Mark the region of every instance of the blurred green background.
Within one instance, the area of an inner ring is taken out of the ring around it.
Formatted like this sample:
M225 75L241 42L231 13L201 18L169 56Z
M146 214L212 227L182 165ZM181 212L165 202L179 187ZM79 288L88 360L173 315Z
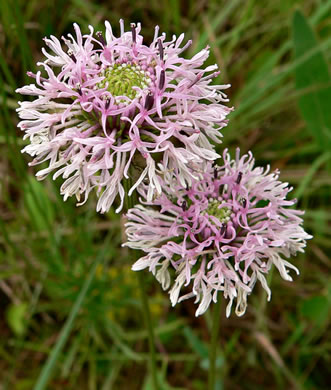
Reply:
M151 41L155 24L169 35L184 33L194 42L186 56L191 56L208 44L211 48L210 64L217 62L222 70L219 82L233 84L228 93L235 110L231 115L228 127L224 129L224 143L217 148L241 146L242 152L252 150L259 164L280 168L282 180L290 182L295 188L291 195L299 199L299 207L306 210L305 229L314 236L305 253L292 260L302 273L293 283L284 282L276 272L268 275L273 295L270 303L266 303L266 294L258 287L249 298L248 312L241 318L232 317L222 320L217 389L328 389L331 363L330 317L331 297L330 267L331 223L331 80L330 76L331 40L331 2L318 0L287 1L229 0L148 1L136 0L101 1L91 0L0 0L0 312L0 390L51 389L101 389L151 389L150 379L147 374L147 335L143 326L136 275L130 269L133 259L120 246L123 234L119 217L112 211L105 215L96 215L93 195L84 207L76 208L74 200L63 202L59 194L60 181L47 180L41 183L34 178L34 170L28 167L29 156L19 153L25 142L17 128L16 101L24 99L15 93L16 88L29 82L25 71L37 69L35 63L42 58L43 37L52 34L59 36L73 31L72 22L78 22L85 33L89 24L102 31L104 19L109 20L118 34L120 17L127 22L142 22L145 39ZM193 301L186 301L171 309L168 296L146 271L146 286L150 299L155 328L162 389L205 389L208 366L208 349L210 314L195 319Z

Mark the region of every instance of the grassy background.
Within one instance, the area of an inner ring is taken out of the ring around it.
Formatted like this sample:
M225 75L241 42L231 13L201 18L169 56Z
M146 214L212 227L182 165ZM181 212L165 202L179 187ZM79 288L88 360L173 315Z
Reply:
M17 128L16 101L23 98L15 95L15 89L27 82L26 70L35 70L35 64L41 57L42 37L52 34L59 36L72 31L72 22L78 22L84 32L90 23L101 30L107 18L118 32L118 20L123 17L127 23L141 21L146 40L151 40L155 23L169 34L185 32L187 39L194 39L189 56L209 44L211 49L210 63L218 63L222 69L221 82L233 84L228 96L236 109L231 115L229 126L224 131L224 145L232 149L239 145L243 152L252 149L258 162L280 168L282 179L294 185L300 208L306 209L305 229L314 235L305 254L292 260L302 273L293 283L283 282L277 272L269 275L273 296L267 305L265 293L258 287L250 297L247 314L239 319L234 316L222 321L217 389L326 389L331 359L330 321L331 293L330 267L331 215L330 197L331 83L329 68L331 53L331 2L318 0L285 1L229 0L152 1L132 0L105 1L81 0L24 1L6 0L0 2L0 309L0 390L56 389L151 389L146 369L147 336L142 325L136 275L129 270L132 260L121 246L120 218L111 211L106 216L96 215L93 195L85 206L76 209L73 199L64 203L59 194L60 181L36 182L33 169L28 168L29 157L19 153L24 144ZM174 309L170 308L168 296L146 271L146 287L149 293L157 337L160 381L163 389L206 389L210 313L201 318L195 318L193 301L184 302Z

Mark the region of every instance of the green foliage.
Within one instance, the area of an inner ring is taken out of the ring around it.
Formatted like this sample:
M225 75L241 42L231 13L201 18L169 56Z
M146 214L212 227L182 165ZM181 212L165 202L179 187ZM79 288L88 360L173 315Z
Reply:
M321 149L329 150L331 145L331 112L330 108L331 94L331 77L329 72L328 65L324 58L323 52L319 49L317 41L311 28L303 15L300 11L296 11L293 18L293 33L295 58L299 59L312 49L317 49L315 54L301 63L296 69L296 88L298 92L305 91L299 98L298 101L301 113L307 124L309 130L318 143Z
M49 225L50 226L54 225L55 219L54 205L52 203L47 194L44 186L34 178L28 175L27 179L27 183L24 183L24 204L29 215L29 218L33 226L34 230L41 232L47 230Z
M96 269L100 262L104 260L106 253L107 246L108 246L110 241L106 239L105 247L100 254L98 254L88 274L86 279L83 284L80 292L70 312L68 319L64 325L57 341L39 376L36 384L33 390L41 390L45 389L49 381L60 353L64 346L73 328L75 320L88 292L88 291L95 276Z
M26 320L25 318L27 313L28 305L25 303L20 303L16 304L10 304L10 305L7 310L6 315L8 324L11 329L17 336L21 336L24 334L26 327Z
M72 22L78 22L86 33L88 24L101 31L105 18L113 24L115 34L119 32L118 20L141 22L146 40L151 41L155 24L170 35L184 31L193 44L187 55L193 55L208 44L212 48L209 64L218 63L222 71L219 82L233 84L229 92L230 104L236 107L224 132L224 143L217 149L241 147L242 151L252 150L259 164L271 164L272 169L280 167L282 180L290 182L299 201L298 207L306 210L305 227L314 237L305 253L292 260L302 273L291 283L285 282L274 272L270 281L273 294L271 303L267 303L264 292L257 289L249 298L248 313L243 317L226 319L223 312L220 332L222 352L217 362L221 375L217 385L227 389L327 389L331 352L329 337L331 290L329 253L331 246L330 166L331 91L329 67L331 55L331 2L298 0L263 2L253 0L167 1L143 3L129 0L117 2L86 0L0 1L0 295L2 315L0 330L0 387L5 390L18 389L80 389L85 390L133 389L151 389L151 379L147 376L148 342L140 311L136 276L130 269L132 261L121 246L122 236L120 218L112 211L105 216L96 214L93 194L85 206L77 209L72 199L64 203L59 193L60 180L54 183L51 178L39 183L33 176L35 171L27 166L29 159L19 151L26 144L17 128L16 102L24 98L14 93L17 87L27 83L26 70L36 70L35 63L41 59L42 38L46 35L62 36L72 31ZM201 390L206 388L205 377L208 369L209 313L202 318L194 318L193 301L183 302L175 308L170 307L168 296L146 272L144 277L149 295L157 340L158 377L163 390L186 389Z
M326 296L314 296L309 299L303 302L302 301L301 310L302 315L313 322L317 325L322 325L328 318L330 310L330 303Z

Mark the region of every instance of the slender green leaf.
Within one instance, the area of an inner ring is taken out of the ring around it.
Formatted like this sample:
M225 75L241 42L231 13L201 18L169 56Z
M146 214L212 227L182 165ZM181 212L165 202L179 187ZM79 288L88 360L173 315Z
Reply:
M103 261L106 253L106 250L109 244L109 238L96 258L84 283L78 296L76 301L73 306L69 316L61 331L60 335L40 374L36 384L33 390L41 390L45 389L51 378L55 365L66 342L69 336L74 325L75 320L83 303L85 298L94 278L96 271L97 265Z
M197 353L202 359L208 359L208 348L204 342L200 340L193 330L187 326L186 325L183 329L183 333L186 339L193 351Z
M210 21L210 26L212 31L215 32L227 21L227 19L233 10L237 7L240 2L239 0L234 0L230 2L227 2L225 6L220 9L221 12L216 13L215 17L211 20ZM203 30L200 36L199 40L194 48L195 51L200 50L201 50L207 45L209 37L208 36L208 32L204 30Z
M311 87L317 84L326 86L308 94L302 95L298 100L300 110L309 130L321 148L326 149L331 146L331 112L330 108L331 100L331 89L330 85L331 79L327 64L320 49L315 54L298 66L295 73L297 91L299 90ZM318 43L311 28L304 16L300 11L296 11L293 20L293 37L295 58L298 59L308 51L318 46Z
M312 164L308 170L305 176L301 182L300 185L295 192L294 195L297 199L301 198L305 191L305 190L309 185L316 172L317 172L321 165L323 164L331 158L331 152L326 152L317 158Z
M33 177L28 175L25 185L24 198L26 207L30 215L31 222L32 222L36 230L39 231L47 230L49 226L53 226L55 215L52 203L47 195L47 193L44 186Z
M326 17L326 15L331 9L331 1L327 1L323 4L321 3L319 7L317 7L316 11L312 16L310 19L311 23L314 24L318 23L319 21L325 17Z

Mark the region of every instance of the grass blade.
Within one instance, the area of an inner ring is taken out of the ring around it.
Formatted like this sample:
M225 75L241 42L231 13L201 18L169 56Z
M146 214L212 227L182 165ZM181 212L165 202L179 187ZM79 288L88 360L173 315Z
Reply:
M96 272L96 268L99 263L103 261L109 242L109 238L105 244L103 249L96 258L92 266L87 278L84 283L79 294L75 303L66 322L61 331L60 335L45 364L43 367L36 384L34 387L34 390L41 390L45 389L47 385L51 378L52 373L61 351L63 348L69 336L74 324L76 318L83 303Z
M297 189L294 194L294 197L298 199L301 198L312 179L314 175L320 167L323 164L328 161L331 157L331 152L325 152L325 153L319 156L312 164L308 170L305 176Z
M330 108L331 96L331 89L330 85L331 79L328 69L328 66L320 49L312 56L297 67L295 72L296 88L299 92L299 90L311 87L317 84L326 85L318 90L302 96L298 99L299 106L302 116L307 124L307 127L321 148L326 149L331 146L331 112ZM311 28L304 16L300 11L296 11L293 18L293 35L295 58L299 58L308 51L318 46L318 43Z

